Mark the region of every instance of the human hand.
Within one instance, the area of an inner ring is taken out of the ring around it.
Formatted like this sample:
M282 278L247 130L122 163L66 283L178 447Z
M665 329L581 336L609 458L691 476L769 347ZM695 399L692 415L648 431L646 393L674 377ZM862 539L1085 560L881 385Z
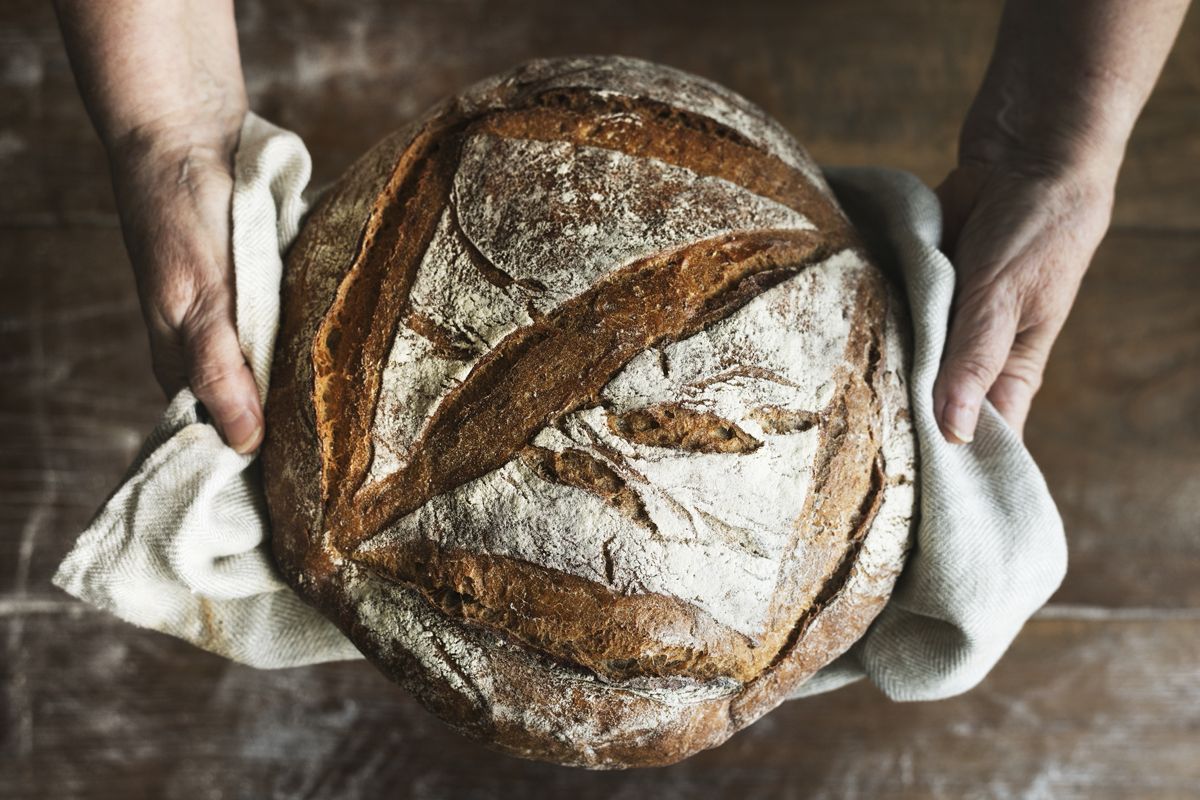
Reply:
M169 397L187 384L201 401L226 442L243 454L254 450L263 438L263 416L253 376L241 353L235 326L235 288L231 248L232 159L247 107L232 0L149 2L145 0L54 0L64 40L84 103L108 154L121 224L148 330L155 376Z
M239 346L235 321L235 289L231 240L232 162L240 120L233 119L214 131L212 123L189 120L135 130L109 148L115 192L125 241L134 269L143 315L147 325L155 376L169 398L188 385L207 411L226 442L240 453L251 453L263 439L263 414L254 378Z
M1064 165L998 159L994 161L966 161L951 172L937 189L945 220L943 248L955 265L957 280L950 327L940 371L934 386L934 412L945 437L952 443L971 442L985 395L1020 436L1052 346L1064 323L1089 262L1109 225L1116 168L1110 161Z
M1065 320L1084 273L1109 223L1117 175L1132 128L1164 63L1188 5L1188 0L1102 1L1078 3L1067 0L1006 0L990 64L960 130L958 165L937 189L945 221L942 247L954 263L958 278L943 362L933 390L934 410L945 439L958 444L972 440L985 395L1020 435L1052 345Z

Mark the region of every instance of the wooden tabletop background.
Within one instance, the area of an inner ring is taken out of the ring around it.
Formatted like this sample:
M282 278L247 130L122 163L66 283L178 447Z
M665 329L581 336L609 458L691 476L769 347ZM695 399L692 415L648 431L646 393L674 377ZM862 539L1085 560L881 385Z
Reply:
M49 2L8 0L0 8L0 710L0 798L524 798L1200 798L1200 149L1200 21L1193 11L1133 137L1120 181L1114 221L1055 350L1026 435L1065 517L1071 556L1069 576L1050 604L1029 623L989 679L965 696L934 703L892 704L867 684L784 706L719 748L665 769L595 774L515 760L460 739L363 662L266 672L238 666L157 633L137 629L71 599L48 582L59 560L119 478L164 404L149 370L145 335L111 197L105 159L78 99ZM952 164L958 125L986 65L1001 4L990 2L728 2L721 0L596 2L445 0L397 3L247 0L238 4L239 31L252 108L302 135L314 155L318 182L331 179L371 143L444 95L527 57L590 52L633 54L695 71L739 90L781 120L824 163L893 165L935 183Z

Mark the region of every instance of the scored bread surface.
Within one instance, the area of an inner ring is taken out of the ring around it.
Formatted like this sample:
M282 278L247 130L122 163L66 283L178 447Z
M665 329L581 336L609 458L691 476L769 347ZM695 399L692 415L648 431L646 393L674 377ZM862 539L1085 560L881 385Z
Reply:
M859 638L888 596L907 548L914 505L914 442L907 410L907 323L898 295L867 257L811 160L783 129L742 98L709 82L663 67L621 57L539 60L473 87L377 145L320 200L287 258L281 328L268 403L264 466L276 558L289 584L338 623L372 661L459 730L514 754L590 767L664 764L713 746L770 709Z

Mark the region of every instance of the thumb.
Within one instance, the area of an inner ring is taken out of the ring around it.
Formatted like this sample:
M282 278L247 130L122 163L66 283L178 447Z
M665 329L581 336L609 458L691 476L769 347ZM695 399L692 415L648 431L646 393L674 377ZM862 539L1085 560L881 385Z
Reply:
M239 453L251 453L261 442L264 430L262 410L253 375L241 352L231 309L227 307L222 309L203 309L185 321L181 331L189 386L208 412L226 443Z
M934 412L943 434L950 443L967 443L973 440L983 400L1003 370L1015 338L1018 320L1016 298L994 282L973 291L964 291L958 300L948 335L944 358L934 386Z

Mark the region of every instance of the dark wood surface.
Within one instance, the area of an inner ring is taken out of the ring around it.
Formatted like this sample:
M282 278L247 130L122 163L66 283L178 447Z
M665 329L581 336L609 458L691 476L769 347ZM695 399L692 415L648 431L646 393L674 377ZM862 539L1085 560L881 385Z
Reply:
M259 673L158 634L138 630L75 602L48 583L57 564L121 474L164 404L148 368L148 349L114 211L104 159L76 93L49 5L42 0L12 0L0 7L0 614L0 798L492 798L569 796L575 798L1187 798L1200 797L1200 193L1200 21L1189 19L1130 145L1113 222L1056 349L1026 435L1064 514L1071 550L1071 570L1062 588L983 685L964 696L932 704L893 704L865 685L786 705L718 749L662 770L594 774L513 760L459 739L363 663ZM317 182L331 179L373 141L441 96L525 57L584 52L621 52L671 63L731 85L779 117L823 163L886 163L935 183L952 162L957 127L987 61L1000 4L944 2L726 2L492 3L465 0L395 4L246 0L237 9L252 107L303 136L315 156Z

